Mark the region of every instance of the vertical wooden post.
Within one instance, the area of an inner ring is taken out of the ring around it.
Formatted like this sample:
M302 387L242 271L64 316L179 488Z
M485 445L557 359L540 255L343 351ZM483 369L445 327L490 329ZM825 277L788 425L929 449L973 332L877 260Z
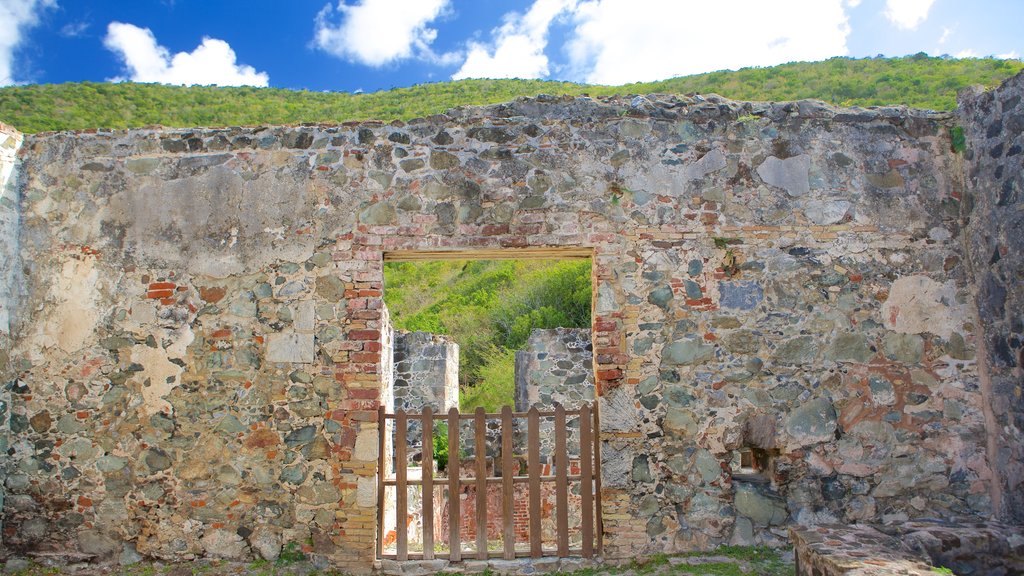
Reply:
M501 414L502 446L501 450L502 472L502 497L504 560L515 560L515 544L514 491L513 478L514 474L513 465L513 425L512 408L507 405L502 408Z
M396 429L395 436L396 458L396 534L397 560L404 561L408 559L408 514L407 457L407 413L403 410L399 410L396 415Z
M568 496L567 473L568 464L566 438L566 418L565 409L560 403L556 403L555 412L555 432L556 504L557 553L559 557L568 557Z
M488 560L487 537L487 489L486 448L486 421L484 408L478 407L474 413L476 473L476 550L477 559Z
M593 418L593 428L592 433L594 440L593 450L594 458L595 509L596 533L597 538L596 547L596 552L601 555L603 548L603 511L602 507L601 448L600 425L600 402L597 398L594 403Z
M580 442L581 476L580 492L581 497L582 547L582 557L587 558L593 557L594 541L594 533L592 459L591 414L589 404L583 404L580 409Z
M529 518L530 552L532 558L540 558L542 554L541 509L540 453L539 430L539 412L536 406L532 406L528 413L528 464L529 486Z
M448 456L447 471L449 490L449 560L454 562L461 561L461 538L460 529L461 525L460 494L460 475L461 467L459 459L459 431L460 421L458 409L453 406L448 412Z
M421 496L423 509L422 520L422 528L423 554L425 560L432 560L434 556L434 548L433 471L434 458L433 453L433 410L429 405L423 408L422 419L422 449L421 454L422 476Z
M385 408L382 404L378 409L378 459L377 482L377 509L376 513L377 527L376 558L381 558L383 553L384 527L384 517L385 483L386 467L385 459L386 419L386 412Z

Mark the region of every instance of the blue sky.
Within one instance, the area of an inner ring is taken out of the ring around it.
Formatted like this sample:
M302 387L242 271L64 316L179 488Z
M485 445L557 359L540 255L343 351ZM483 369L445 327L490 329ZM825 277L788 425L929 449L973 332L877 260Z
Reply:
M313 90L372 91L466 77L522 77L608 84L655 80L692 73L842 56L897 56L921 52L962 57L991 56L1019 59L1024 52L1024 0L610 0L0 0L0 84L125 80L179 84L251 85Z

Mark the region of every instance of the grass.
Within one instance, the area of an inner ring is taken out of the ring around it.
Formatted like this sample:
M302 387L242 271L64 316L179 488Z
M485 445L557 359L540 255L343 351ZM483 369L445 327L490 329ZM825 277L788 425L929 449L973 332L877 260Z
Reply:
M812 98L843 106L903 105L949 111L955 107L957 91L971 85L993 86L1024 68L1022 61L973 58L930 57L922 53L900 58L834 58L819 62L796 62L770 67L713 72L653 82L605 86L534 80L465 80L426 84L366 94L332 93L265 88L197 86L183 87L152 84L82 82L53 85L31 85L0 88L0 120L26 133L55 130L139 127L156 124L174 127L324 123L374 119L386 122L430 116L456 106L498 104L523 96L546 94L561 96L602 96L660 93L674 94L715 93L738 100L762 100L781 101Z
M725 576L790 576L794 565L783 560L782 551L765 547L747 547L725 546L708 553L687 553L675 555L658 554L643 560L636 560L623 566L593 566L570 572L556 573L552 576L663 576L686 575ZM259 560L243 565L237 563L197 561L190 564L164 565L143 563L122 567L99 568L89 574L103 574L109 576L163 576L172 573L181 574L180 566L189 566L192 576L223 576L243 574L250 576L283 576L295 574L306 576L344 576L340 571L310 571L304 559L279 562ZM33 563L24 569L10 574L16 576L59 576L63 574L84 574ZM708 559L708 562L686 564L687 559ZM434 576L457 576L455 572L439 572ZM481 572L481 576L494 576L490 569ZM952 572L941 572L936 569L936 574L952 574Z

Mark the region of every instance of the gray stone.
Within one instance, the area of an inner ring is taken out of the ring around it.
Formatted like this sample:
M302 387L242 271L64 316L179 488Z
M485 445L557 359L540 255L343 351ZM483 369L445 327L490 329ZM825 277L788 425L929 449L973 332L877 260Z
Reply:
M720 150L716 148L707 153L694 163L687 165L684 169L684 179L693 180L704 178L707 174L721 170L727 166L727 159L724 153Z
M173 462L166 452L158 448L151 448L145 452L144 461L148 468L153 472L158 472L170 468Z
M368 207L360 213L359 219L363 224L381 226L397 224L397 212L394 206L386 202L381 202Z
M127 566L137 564L143 560L143 557L138 553L134 543L124 543L118 561L121 566Z
M98 458L96 462L97 469L105 473L114 472L122 469L126 466L128 461L127 458L122 457L110 456L109 455Z
M830 347L829 354L834 360L851 362L866 363L873 357L874 353L870 348L866 336L860 333L853 333L845 332L837 335Z
M787 365L801 365L811 363L817 356L818 344L812 336L800 336L786 341L776 349L774 356L774 361L780 364Z
M924 347L924 342L920 335L913 334L903 334L895 332L887 332L883 338L882 344L886 357L892 360L909 363L915 363L919 362L922 356Z
M207 532L199 541L207 555L211 557L237 561L245 559L249 556L249 549L242 537L235 532L227 530L217 529Z
M721 340L724 348L733 354L754 354L758 352L764 340L763 337L749 330L735 330L725 335Z
M17 557L6 560L4 567L4 573L21 573L27 571L32 567L32 563L29 559Z
M671 286L663 286L652 291L648 296L648 301L662 309L667 310L673 298L673 291Z
M663 362L668 364L685 365L701 363L714 358L715 347L707 344L701 339L694 337L688 337L674 342L666 347L663 353Z
M879 376L871 376L869 379L869 387L871 394L872 401L877 404L882 405L893 405L896 401L895 392L893 384L888 380Z
M268 527L264 526L258 526L248 538L250 547L263 559L269 561L275 561L280 555L282 548L281 536Z
M699 259L691 259L688 264L687 272L690 277L695 277L701 274L703 270L703 262Z
M293 363L303 363L308 364L313 362L315 358L314 345L314 334L291 332L284 332L282 333L272 333L267 336L267 345L266 360L270 362Z
M649 483L653 481L650 471L650 467L647 455L640 455L633 458L631 478L634 482L643 483Z
M285 444L292 448L304 445L312 441L316 435L316 427L312 425L299 428L288 433L285 437Z
M806 195L809 191L809 181L810 157L806 155L799 155L782 160L774 156L769 156L762 164L757 167L757 173L765 183L785 190L789 196L797 197Z
M705 484L709 484L721 478L722 474L722 468L719 459L707 450L702 449L697 452L695 463L702 480Z
M737 513L749 519L755 524L761 526L781 525L785 522L789 515L784 502L777 498L765 494L750 484L737 482L734 503Z
M104 533L97 530L85 530L78 533L77 537L79 549L82 552L100 559L106 559L120 549L120 545L118 541Z
M808 220L817 225L829 225L839 223L844 219L852 205L851 202L843 200L830 200L826 201L808 201L805 206L804 213Z
M732 538L729 543L734 546L750 546L755 544L753 525L749 518L740 516L736 518L734 525Z
M699 284L691 280L684 280L684 288L688 299L696 300L703 298L703 292Z
M332 484L325 481L321 481L314 484L308 484L300 487L296 493L300 501L312 505L318 505L337 504L341 499L341 492Z
M724 308L730 308L742 310L753 310L763 299L763 290L759 283L752 281L738 281L734 282L719 282L720 302L720 306Z
M827 441L834 440L837 427L837 415L832 402L825 398L816 398L801 405L791 412L786 424L786 430L793 442L803 446Z

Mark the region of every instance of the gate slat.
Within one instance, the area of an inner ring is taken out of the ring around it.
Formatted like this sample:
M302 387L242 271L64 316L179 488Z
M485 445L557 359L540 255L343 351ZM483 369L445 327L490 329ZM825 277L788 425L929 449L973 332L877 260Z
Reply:
M378 452L377 491L378 495L376 521L377 519L377 531L376 554L377 558L382 557L383 551L384 529L384 515L385 483L386 468L385 464L386 432L386 411L385 406L381 405L378 409Z
M421 452L422 480L421 497L423 509L422 520L422 535L424 559L429 560L434 559L434 537L433 482L433 410L429 405L423 408L422 419L422 448Z
M535 406L530 408L528 415L528 464L529 486L529 518L530 554L531 558L540 558L542 554L541 511L540 451L539 432L539 411Z
M398 410L396 417L395 446L396 450L396 536L397 560L402 561L407 560L408 548L408 504L407 467L407 413L403 410Z
M569 552L568 541L568 501L566 427L566 416L564 407L557 402L555 413L555 434L556 438L555 453L556 477L556 512L557 552L559 557L567 557Z
M587 558L593 557L593 488L591 459L592 455L591 419L590 406L584 403L580 411L580 447L581 469L581 483L580 492L581 496L582 546L582 557Z
M594 463L595 505L596 511L595 515L596 531L596 552L601 555L603 548L603 515L601 495L602 494L601 461L600 414L600 402L596 401L594 405L593 414L593 427L592 434L594 438L593 452L594 456Z
M487 537L487 501L486 438L486 426L485 411L483 407L478 407L475 412L474 424L475 432L476 486L476 555L479 560L488 560Z
M502 472L502 497L504 560L515 560L514 496L513 475L513 450L512 407L504 406L501 413L502 446L501 450Z
M449 548L450 552L449 559L454 562L461 561L461 539L460 528L461 524L460 495L460 475L461 465L459 459L459 411L453 406L448 412L448 457L447 470L449 489Z

